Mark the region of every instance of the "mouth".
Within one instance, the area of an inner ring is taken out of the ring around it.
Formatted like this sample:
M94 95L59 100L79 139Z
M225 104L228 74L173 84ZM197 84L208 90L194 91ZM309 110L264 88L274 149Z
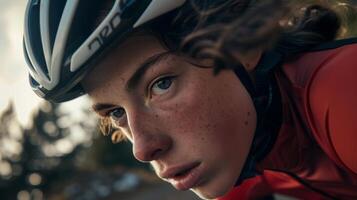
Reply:
M192 162L194 163L189 163L172 167L169 168L159 175L164 179L165 179L173 185L176 189L181 190L187 190L194 187L198 185L202 175L202 171L200 165L202 164L199 162Z

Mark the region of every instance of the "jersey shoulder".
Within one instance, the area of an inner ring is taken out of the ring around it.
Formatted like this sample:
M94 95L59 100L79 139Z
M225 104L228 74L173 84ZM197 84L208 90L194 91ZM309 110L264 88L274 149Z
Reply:
M357 142L357 39L349 39L323 45L315 49L307 54L323 53L325 52L329 54L321 63L319 67L314 71L310 78L307 90L307 110L310 122L314 128L313 133L318 142L327 153L340 165L357 174Z

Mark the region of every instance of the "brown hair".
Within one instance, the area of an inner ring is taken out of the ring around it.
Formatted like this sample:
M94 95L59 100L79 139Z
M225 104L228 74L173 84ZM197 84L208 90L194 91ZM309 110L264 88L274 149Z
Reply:
M331 4L329 0L301 1L298 3L291 3L291 1L279 0L188 0L183 7L147 24L141 29L156 35L171 51L175 51L195 59L210 59L215 63L213 67L217 73L221 70L227 68L233 68L240 64L239 60L235 59L234 54L238 52L243 54L250 51L258 48L267 49L273 49L283 55L285 60L291 59L298 54L324 42L334 40L341 33L346 34L351 34L345 26L345 31L340 32L341 25L349 25L344 22L340 23L342 18L334 10L341 10L350 9L350 14L356 11L350 4ZM112 141L116 143L126 138L118 129L114 128L109 118L105 117L101 119L100 128L105 135L112 135Z

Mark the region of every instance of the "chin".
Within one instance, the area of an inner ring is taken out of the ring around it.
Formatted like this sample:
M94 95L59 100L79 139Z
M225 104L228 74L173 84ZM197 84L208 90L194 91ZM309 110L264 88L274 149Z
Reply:
M200 199L207 200L213 200L217 198L218 198L218 196L214 196L201 193L194 190L192 190Z
M228 192L229 192L229 189L225 190L213 190L201 188L195 188L190 190L194 192L194 193L202 199L207 200L211 200L216 199L224 195Z

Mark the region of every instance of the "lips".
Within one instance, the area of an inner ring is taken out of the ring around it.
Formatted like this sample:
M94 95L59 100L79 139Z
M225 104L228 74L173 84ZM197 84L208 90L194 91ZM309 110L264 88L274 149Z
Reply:
M200 163L201 162L191 162L193 163L182 164L184 165L179 165L171 167L159 174L160 177L169 181L176 189L181 190L187 190L193 187L198 184L199 181L201 176Z

